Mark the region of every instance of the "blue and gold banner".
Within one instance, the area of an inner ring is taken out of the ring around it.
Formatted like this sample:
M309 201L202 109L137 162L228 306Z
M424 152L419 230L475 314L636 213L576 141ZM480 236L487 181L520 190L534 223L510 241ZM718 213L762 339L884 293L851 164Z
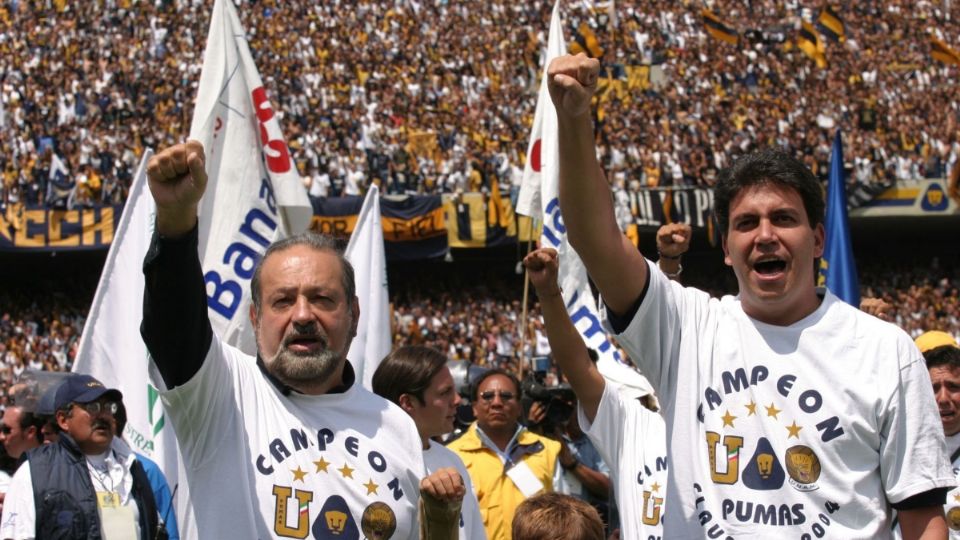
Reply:
M71 210L39 208L27 208L10 205L0 215L0 250L7 251L23 250L40 251L80 250L93 249L101 250L108 248L113 238L117 220L122 212L122 206L102 206Z
M440 196L383 197L380 201L381 217L387 260L413 260L443 256L447 250L447 229L444 222L444 212ZM319 232L348 237L354 230L363 200L361 196L334 198L313 198L314 216L311 228Z

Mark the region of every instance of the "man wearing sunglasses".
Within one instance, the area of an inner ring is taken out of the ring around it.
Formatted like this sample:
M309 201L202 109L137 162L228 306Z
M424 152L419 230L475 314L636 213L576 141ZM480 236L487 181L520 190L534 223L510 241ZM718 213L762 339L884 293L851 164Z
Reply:
M492 540L511 540L511 526L516 509L523 500L540 492L551 492L563 469L557 466L561 446L558 442L528 431L520 422L522 411L519 382L512 374L498 369L492 369L481 375L473 386L472 403L476 420L462 436L447 446L463 459L474 486L488 538Z
M19 460L24 453L38 446L42 443L41 429L43 422L38 419L34 413L25 410L18 406L9 406L3 412L2 419L0 419L0 442L4 447L8 455L13 458Z
M129 447L116 434L116 415L123 395L116 389L108 389L97 379L85 374L70 374L56 392L54 402L56 423L61 435L56 443L43 445L27 453L27 464L17 470L7 494L3 519L0 525L0 538L16 540L39 538L106 538L167 539L167 533L158 515L149 482L142 466Z

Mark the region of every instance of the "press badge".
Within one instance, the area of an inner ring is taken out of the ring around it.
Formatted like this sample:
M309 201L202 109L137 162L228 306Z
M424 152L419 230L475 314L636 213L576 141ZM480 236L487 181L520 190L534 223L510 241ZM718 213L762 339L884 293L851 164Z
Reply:
M107 508L119 508L121 505L120 497L118 493L114 492L110 492L96 491L98 507L102 509Z
M506 474L525 497L530 497L544 489L543 484L534 474L526 463L520 462L507 470Z
M137 537L137 526L135 516L131 508L120 504L119 494L107 492L97 492L102 536L103 540L129 540Z

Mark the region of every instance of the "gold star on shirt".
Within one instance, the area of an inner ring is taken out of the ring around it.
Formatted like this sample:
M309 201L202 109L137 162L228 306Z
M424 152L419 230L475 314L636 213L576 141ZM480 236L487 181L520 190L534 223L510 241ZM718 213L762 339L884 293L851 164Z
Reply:
M651 490L654 492L658 492L660 487L658 483L654 482L651 486Z
M726 426L734 427L734 423L733 422L737 417L730 414L729 409L723 417L722 416L723 422L725 427Z
M302 482L308 472L304 471L298 466L296 470L291 470L294 476L294 481L298 480Z
M328 465L331 463L327 462L321 457L318 461L314 461L316 468L316 472L327 472Z
M776 408L773 402L769 407L764 407L766 408L768 417L773 417L777 420L777 415L782 411Z
M338 470L342 475L345 478L350 477L348 478L353 478L352 474L354 470L354 469L350 468L346 463L342 468L338 469Z
M751 416L756 414L756 403L752 401L750 403L746 405L746 407L748 411L748 416Z
M793 421L792 425L785 427L789 431L788 438L793 437L799 439L799 431L803 429L803 427L797 425L795 421Z
M363 485L367 488L367 494L376 494L379 486L371 480L367 483Z

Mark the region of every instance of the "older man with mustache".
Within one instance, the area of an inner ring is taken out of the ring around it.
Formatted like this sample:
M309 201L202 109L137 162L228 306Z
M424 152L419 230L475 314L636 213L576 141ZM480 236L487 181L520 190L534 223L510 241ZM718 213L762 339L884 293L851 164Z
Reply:
M161 151L148 164L148 180L157 208L156 233L144 264L146 283L142 335L167 389L160 396L180 441L200 538L354 538L412 539L420 537L417 520L421 481L425 471L417 428L406 412L360 386L346 355L357 328L360 307L356 298L353 269L331 237L306 233L269 245L252 274L250 319L255 328L258 355L252 358L215 337L208 319L206 285L198 257L197 209L206 185L203 147L193 141ZM425 489L459 502L464 492L462 480L454 473L424 484ZM445 529L455 536L453 524Z
M61 433L56 443L43 445L27 452L27 464L19 468L8 491L0 535L3 539L24 540L38 538L111 538L166 539L167 534L144 469L130 448L117 435L116 417L123 395L117 390L108 388L90 375L71 374L57 390L54 400L56 424Z

